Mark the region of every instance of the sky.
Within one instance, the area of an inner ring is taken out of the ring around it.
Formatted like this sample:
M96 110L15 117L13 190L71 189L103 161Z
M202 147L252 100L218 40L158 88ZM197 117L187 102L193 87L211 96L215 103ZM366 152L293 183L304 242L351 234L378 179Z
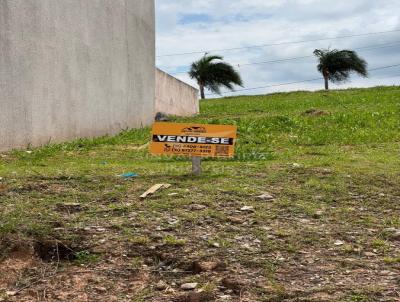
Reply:
M316 48L347 49L356 50L368 63L370 69L400 64L400 27L399 0L243 0L156 0L156 15L157 31L156 35L157 67L195 87L199 87L186 73L192 62L200 58L208 50L218 50L209 53L221 55L240 72L244 81L244 86L236 89L250 89L222 95L262 94L280 91L305 90L318 90L323 88L323 80L307 81L321 77L316 68L317 60L311 55ZM332 85L332 88L367 87L371 86L400 84L400 66L372 71L367 79L352 75L351 81L338 85ZM399 31L345 38L289 44L285 42L295 42L391 31ZM222 50L228 49L277 43L281 45L231 50ZM287 60L281 62L247 65L264 61ZM274 86L299 81L307 82L278 86ZM182 55L170 55L192 52L202 53ZM302 59L285 60L305 56ZM273 86L265 88L253 89L251 88ZM207 97L217 97L212 94Z

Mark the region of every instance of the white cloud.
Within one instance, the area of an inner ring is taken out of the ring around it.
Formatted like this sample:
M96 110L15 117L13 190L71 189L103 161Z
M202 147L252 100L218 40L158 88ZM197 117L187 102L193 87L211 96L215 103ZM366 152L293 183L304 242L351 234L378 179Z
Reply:
M354 0L348 1L306 0L157 0L157 55L239 47L286 41L294 41L332 37L357 33L388 31L400 28L400 18L397 12L398 0ZM400 41L400 32L395 33L281 46L250 49L237 51L220 52L228 62L241 64L308 55L316 48L355 48ZM245 81L245 88L264 86L319 77L315 65L315 59L308 59L272 64L246 66L239 69ZM400 44L395 47L370 50L360 50L359 52L370 64L370 68L400 63ZM400 67L372 73L375 77L368 79L353 78L352 82L339 86L343 88L354 86L370 86L396 83L400 78L383 78L386 76L400 74ZM170 72L186 70L191 62L198 58L200 54L180 56L161 57L156 61L159 67ZM317 81L295 85L245 92L250 94L299 89L320 89L323 85ZM195 86L186 74L178 74L177 77Z

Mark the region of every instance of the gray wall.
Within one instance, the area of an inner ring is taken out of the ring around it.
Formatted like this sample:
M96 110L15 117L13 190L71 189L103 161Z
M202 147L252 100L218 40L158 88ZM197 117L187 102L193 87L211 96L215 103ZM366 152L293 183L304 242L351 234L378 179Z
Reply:
M155 33L154 0L0 0L0 150L25 147L29 144L36 146L51 142L59 142L80 137L91 137L108 134L115 134L122 129L137 127L150 124L154 116L155 71Z
M191 116L199 113L199 95L198 90L193 87L158 69L156 71L156 111L178 116Z

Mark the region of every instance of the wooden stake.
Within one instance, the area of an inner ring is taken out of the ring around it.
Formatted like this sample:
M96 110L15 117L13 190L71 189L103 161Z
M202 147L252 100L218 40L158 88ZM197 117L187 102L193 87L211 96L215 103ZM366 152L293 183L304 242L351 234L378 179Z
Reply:
M192 159L192 173L197 176L201 175L202 171L201 162L201 157L195 156L193 156Z

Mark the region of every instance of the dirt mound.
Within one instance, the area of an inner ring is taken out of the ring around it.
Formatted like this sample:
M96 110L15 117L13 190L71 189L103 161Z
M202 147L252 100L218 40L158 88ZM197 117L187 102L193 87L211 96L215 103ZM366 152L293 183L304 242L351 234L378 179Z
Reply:
M303 115L312 116L323 116L330 115L330 113L329 112L318 109L313 108L311 109L310 109L304 112Z

